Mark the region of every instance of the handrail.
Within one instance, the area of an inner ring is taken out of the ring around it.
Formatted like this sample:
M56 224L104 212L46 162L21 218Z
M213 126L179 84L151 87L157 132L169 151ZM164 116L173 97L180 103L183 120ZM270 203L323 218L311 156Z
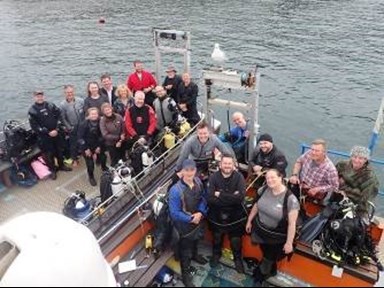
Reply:
M177 141L176 145L175 145L171 148L167 150L153 161L150 166L147 167L134 177L127 183L117 192L109 197L108 199L101 203L82 219L82 221L87 221L87 220L92 218L95 212L99 209L103 207L107 208L108 210L107 205L111 201L117 196L118 197L122 196L123 192L130 193L124 189L131 183L138 180L139 179L147 173L157 164L164 159L170 151L174 150L179 145L188 137L189 137L192 132L194 131L198 124L202 122L204 119L203 117L189 132Z
M162 186L161 186L156 189L149 195L140 203L136 206L133 207L132 211L131 211L116 223L107 231L101 236L98 238L98 242L100 243L112 233L122 225L130 218L143 206L149 201L164 188L169 181L168 179Z
M327 153L332 155L345 157L348 158L350 157L350 154L348 153L335 150L328 149L327 152ZM307 149L310 149L311 146L304 143L302 143L301 146L301 154L304 154ZM384 160L372 159L370 159L369 162L373 164L384 165Z

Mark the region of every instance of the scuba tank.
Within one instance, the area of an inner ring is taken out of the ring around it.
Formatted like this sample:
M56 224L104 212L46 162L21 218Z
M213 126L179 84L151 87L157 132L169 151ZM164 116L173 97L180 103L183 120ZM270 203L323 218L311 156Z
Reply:
M153 248L153 236L151 234L147 234L145 238L145 249L148 256L151 252Z
M118 174L124 183L128 183L132 178L132 171L129 167L125 166L123 167L122 167L118 170Z
M153 162L153 154L146 145L145 150L142 154L141 157L143 169L145 169L150 166Z
M124 185L128 183L132 178L132 169L127 166L121 161L119 163L120 165L116 168L113 179L111 184L112 190L112 194L115 196L119 196L119 193L124 189Z
M123 187L123 182L121 178L118 173L119 172L115 172L113 178L112 182L111 183L112 193L115 197L116 196L118 195L121 190L122 192L124 185Z
M191 130L191 126L190 125L184 117L182 117L182 119L180 121L180 130L178 135L181 137L183 137Z
M173 134L169 128L166 128L165 131L165 133L163 137L164 141L164 146L166 149L170 149L175 145L176 141L176 135L174 133Z

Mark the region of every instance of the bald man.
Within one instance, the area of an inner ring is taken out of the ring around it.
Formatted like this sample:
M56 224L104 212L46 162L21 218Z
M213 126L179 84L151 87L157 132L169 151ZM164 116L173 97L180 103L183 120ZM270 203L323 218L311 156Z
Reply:
M189 73L183 73L182 78L183 82L179 85L177 93L177 103L182 114L192 126L196 125L200 119L197 108L198 86L192 81Z
M223 142L227 142L231 144L231 146L235 153L236 157L239 162L245 162L246 157L245 153L248 142L249 133L248 128L248 124L244 116L241 112L234 112L232 116L232 120L235 125L229 132L224 135L221 135L220 138Z
M156 115L152 107L145 103L145 95L143 91L136 91L134 98L134 105L126 110L125 121L126 129L128 136L128 138L134 141L139 140L144 144L150 140L151 140L156 128L157 122Z

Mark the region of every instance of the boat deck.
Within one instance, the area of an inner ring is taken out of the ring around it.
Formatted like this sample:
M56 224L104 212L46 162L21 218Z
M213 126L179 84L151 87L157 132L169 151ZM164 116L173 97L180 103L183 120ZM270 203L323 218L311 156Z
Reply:
M79 166L75 168L72 172L59 172L56 180L47 179L30 188L26 188L15 186L9 188L0 194L0 224L5 221L15 216L29 212L40 211L49 211L61 213L65 199L77 190L83 190L89 199L99 195L99 186L93 187L88 183L87 175L85 167L85 163L81 161ZM159 269L166 261L171 267L174 261L171 253L165 253L159 261L152 261L145 257L145 251L141 245L135 258L139 257L138 265L148 265L148 268L141 269L121 276L117 279L120 283L128 280L131 285L135 282L148 284ZM297 283L298 280L284 273L279 272L277 276L270 279L270 285L290 287L299 286L307 286L306 283ZM213 270L211 270L208 263L207 266L196 267L198 268L196 281L202 285L206 278L209 269L211 278L220 281L220 277L216 277ZM227 273L236 273L232 266L232 261L223 258L221 269ZM384 262L384 238L382 237L379 246L379 258ZM101 171L98 167L95 171L96 180L100 178ZM204 245L205 255L210 255L210 250L207 245ZM120 261L128 260L132 255L130 254ZM148 277L140 277L145 270ZM251 284L247 283L241 283L246 287ZM175 286L182 286L179 281ZM234 279L237 279L235 274ZM200 278L204 276L204 279Z
M70 172L58 172L58 176L56 180L47 179L39 181L35 186L28 188L22 187L15 185L8 188L0 194L0 224L11 218L28 212L41 211L48 211L61 213L63 208L64 201L73 193L77 190L81 190L85 192L88 198L92 198L99 195L99 186L93 187L89 184L85 167L85 163L82 159L79 166L75 168ZM99 179L101 174L101 170L97 168L95 172L96 179Z
M171 283L163 284L162 287L184 287L181 278L181 274L179 262L175 260L172 252L168 249L162 253L158 259L155 259L153 255L146 252L143 243L141 243L134 248L132 253L119 260L122 262L136 260L137 269L131 272L119 273L117 264L113 269L118 282L123 287L147 287L154 283L159 284L159 279L153 279L156 275L154 271L158 272L164 264L174 276L174 280ZM203 265L192 261L192 265L195 270L193 281L196 287L253 287L252 271L254 267L244 262L245 274L240 274L236 272L233 262L228 255L221 257L219 265L214 268L210 267L209 263ZM285 273L278 272L276 276L269 278L265 287L272 287L276 286L281 287L311 287L309 285L292 277ZM211 252L211 247L209 243L205 241L200 244L199 253L209 261Z

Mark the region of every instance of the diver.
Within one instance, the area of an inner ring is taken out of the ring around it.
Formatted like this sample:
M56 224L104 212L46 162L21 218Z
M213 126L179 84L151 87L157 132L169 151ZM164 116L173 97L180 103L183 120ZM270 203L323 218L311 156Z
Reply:
M199 239L202 237L204 229L202 225L202 220L207 214L207 203L203 196L204 190L201 180L195 176L196 172L196 164L192 159L187 159L182 162L181 179L175 184L171 188L169 192L169 206L170 216L179 235L178 252L181 267L182 281L186 287L195 287L192 281L191 266L191 260L203 265L207 263L206 259L197 253Z
M350 159L338 162L336 166L339 178L339 188L337 192L342 194L343 196L347 196L351 201L357 205L357 214L367 214L369 209L368 201L373 201L378 194L379 190L379 181L373 168L369 162L370 158L370 151L368 148L361 146L354 146L350 153Z
M105 147L104 140L100 128L100 121L98 109L95 107L91 107L87 112L87 116L86 120L81 123L78 132L78 139L79 147L84 157L86 164L89 181L92 186L98 185L94 176L94 171L95 161L99 160L103 171L107 170L106 162Z
M207 198L208 204L208 221L213 234L212 258L210 263L211 267L217 267L222 254L222 246L225 234L228 235L232 252L234 257L235 268L238 273L244 273L244 268L242 260L242 238L244 231L247 214L246 209L243 204L245 196L245 180L242 174L235 169L235 165L236 161L233 156L229 155L223 154L219 165L220 170L214 173L209 177L208 194Z
M297 199L284 184L282 175L277 169L271 169L266 172L266 185L260 188L257 193L258 197L249 214L246 226L246 232L251 234L252 243L259 244L263 253L263 257L261 263L256 268L254 272L254 280L255 284L259 285L270 276L276 275L277 271L277 263L285 254L289 254L293 252L293 243L296 232L296 224L298 217L300 206Z
M157 98L153 102L154 109L157 117L157 125L156 127L157 131L161 131L166 125L170 128L173 128L177 122L179 114L176 102L169 96L168 96L166 91L163 86L156 86L154 90L156 94Z
M30 108L28 112L31 129L38 135L38 145L43 155L45 161L51 173L51 179L54 180L57 178L57 170L70 171L73 169L64 165L63 150L63 139L62 130L59 125L62 125L62 114L60 109L53 103L45 101L44 92L40 90L33 92L35 103ZM57 159L58 167L55 166L55 158Z
M176 103L177 99L177 94L179 85L182 83L182 79L179 75L175 74L178 73L173 65L169 65L166 70L167 75L164 80L162 85L167 92L167 93Z
M253 184L257 192L257 189L264 185L265 179L265 172L269 169L273 168L276 169L285 177L286 173L286 168L288 164L285 156L276 146L273 142L273 137L269 134L265 133L260 135L258 139L258 144L256 148L253 152L250 158L249 162L253 172L256 176L254 184Z
M247 156L247 149L249 133L248 127L248 123L244 116L241 112L234 112L232 116L233 121L236 126L231 129L225 134L220 136L220 140L226 143L230 143L231 146L235 153L238 162L245 163ZM228 117L229 119L229 114Z
M190 136L183 146L176 164L176 171L180 171L182 163L186 159L190 158L194 159L197 163L197 169L198 173L203 180L207 180L210 161L214 160L215 153L228 154L235 156L233 150L225 144L214 134L209 131L208 123L202 121L197 127L197 134Z

